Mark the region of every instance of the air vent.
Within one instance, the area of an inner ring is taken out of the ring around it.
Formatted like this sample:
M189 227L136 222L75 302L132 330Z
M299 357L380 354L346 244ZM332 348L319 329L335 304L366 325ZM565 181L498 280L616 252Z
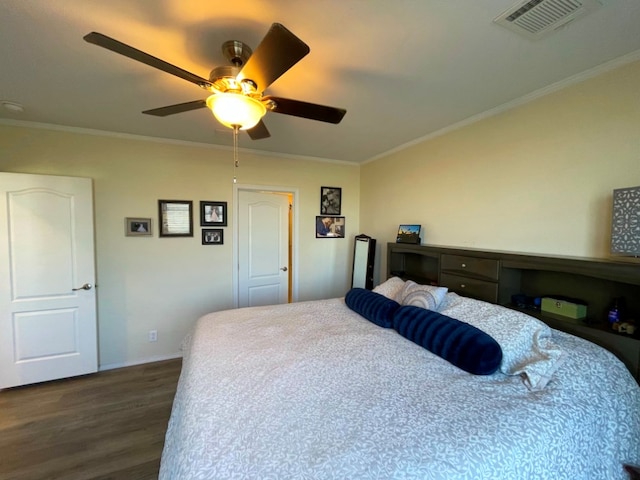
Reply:
M519 3L496 18L494 22L520 34L530 39L538 39L552 32L576 18L599 8L601 4L596 0L531 0Z

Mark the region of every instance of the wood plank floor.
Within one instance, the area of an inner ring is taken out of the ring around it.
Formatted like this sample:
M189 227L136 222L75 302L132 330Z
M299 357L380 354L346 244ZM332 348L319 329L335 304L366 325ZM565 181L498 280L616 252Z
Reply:
M138 480L157 479L164 438L181 367L181 358L101 372L95 374L0 391L0 480L98 480L117 479Z

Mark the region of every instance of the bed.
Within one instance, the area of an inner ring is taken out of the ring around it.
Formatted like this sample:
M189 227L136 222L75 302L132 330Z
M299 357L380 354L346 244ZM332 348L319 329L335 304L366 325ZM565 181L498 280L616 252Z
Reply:
M183 366L163 449L160 480L222 479L627 479L623 464L640 464L640 387L622 363L609 352L585 340L551 329L535 318L499 306L468 299L442 289L415 286L408 296L408 283L388 281L372 292L354 289L344 298L232 310L203 315L185 340ZM494 373L477 375L457 366L461 360L435 348L425 348L398 325L398 312L411 310L411 315L441 315L440 320L455 319L486 333L499 344L502 357ZM391 315L391 324L384 324L384 315ZM358 290L359 302L349 301Z

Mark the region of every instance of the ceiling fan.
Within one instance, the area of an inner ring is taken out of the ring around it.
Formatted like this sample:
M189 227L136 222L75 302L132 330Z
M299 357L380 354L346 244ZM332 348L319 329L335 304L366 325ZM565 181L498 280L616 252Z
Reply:
M308 45L279 23L274 23L254 52L244 43L234 40L223 42L222 52L232 65L213 68L208 80L100 33L92 32L84 36L84 40L171 74L195 84L212 93L208 98L147 110L141 113L157 116L165 116L207 107L211 109L215 117L224 125L235 130L246 130L252 140L270 137L270 133L262 120L267 111L336 124L340 122L346 113L344 109L262 94L272 83L310 52Z

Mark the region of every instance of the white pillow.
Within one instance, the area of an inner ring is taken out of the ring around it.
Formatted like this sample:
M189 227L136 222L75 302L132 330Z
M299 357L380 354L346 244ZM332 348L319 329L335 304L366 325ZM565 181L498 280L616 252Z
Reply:
M430 310L438 311L439 306L445 297L448 291L447 287L439 287L435 286L418 284L408 279L405 283L400 293L400 299L398 302L402 305L411 305Z
M400 303L399 295L404 286L405 281L398 277L392 277L387 280L381 284L376 286L372 291Z
M544 388L562 362L564 353L551 339L553 330L543 322L524 313L493 304L460 296L454 293L448 293L440 307L440 313L473 325L493 337L501 347L503 355L500 371L507 375L520 375L529 390L539 390Z

